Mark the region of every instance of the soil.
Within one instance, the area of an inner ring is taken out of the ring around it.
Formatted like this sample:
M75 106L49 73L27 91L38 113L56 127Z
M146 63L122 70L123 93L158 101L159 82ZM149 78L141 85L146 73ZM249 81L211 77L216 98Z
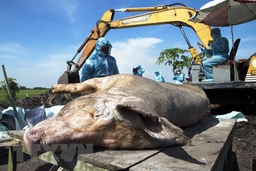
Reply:
M228 105L224 106L216 106L211 109L211 113L215 115L224 114L228 113L232 111L241 111L245 116L248 122L238 122L235 134L233 138L232 151L229 158L228 163L229 167L228 171L249 171L256 170L256 149L255 151L256 143L256 115L255 111L253 107L249 105ZM73 99L80 95L64 94L52 94L50 90L48 92L32 98L28 97L23 99L17 99L16 105L24 108L25 109L31 109L40 106L45 105L45 107L48 107L56 105L64 105ZM40 171L51 170L53 165L45 162L36 158L31 159L29 155L24 154L24 161L17 164L17 171L27 171L29 170L34 171ZM8 156L8 150L0 146L0 171L3 171L7 170ZM7 108L6 104L1 104L0 102L0 107Z
M213 114L219 114L219 115L231 112L232 111L241 111L245 116L245 118L249 121L247 122L237 122L236 130L233 138L232 151L230 155L229 164L229 169L227 170L234 171L256 171L256 150L255 152L256 144L256 113L254 108L250 105L231 105L229 106L222 106L217 109L212 109L211 112Z

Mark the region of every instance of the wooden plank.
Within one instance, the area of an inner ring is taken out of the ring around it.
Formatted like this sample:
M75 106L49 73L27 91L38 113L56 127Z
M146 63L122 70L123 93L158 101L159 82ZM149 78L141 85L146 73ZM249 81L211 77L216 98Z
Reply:
M8 151L9 149L8 156L8 171L16 171L17 169L17 161L16 160L17 154L14 150L13 152L13 147L9 147Z
M214 118L210 117L206 117L202 119L198 121L198 122L191 126L183 128L184 134L191 139L192 137L201 132L207 129L207 127L211 127L217 124L219 122L215 119L214 121Z
M154 149L140 150L120 150L122 151L114 150L106 150L98 152L92 154L80 155L78 156L78 160L88 163L89 163L95 166L105 168L111 170L126 169L144 161L168 148L169 147L165 147L165 148ZM195 134L200 133L206 130L210 127L212 127L219 123L217 119L210 117L206 118L204 118L192 126L184 129L184 133L190 138L192 138Z
M177 146L140 150L107 150L103 148L94 148L94 153L88 154L79 154L77 159L72 163L76 163L76 165L72 164L73 170L80 170L83 168L87 168L99 170L120 170L124 169L137 170L171 170L219 170L222 166L227 154L228 149L231 145L234 132L235 120L222 120L209 117L202 119L191 127L184 128L185 135L192 139L192 146ZM39 158L44 160L53 163L52 159L56 159L56 156L48 152L43 154ZM10 133L11 136L22 140L24 131L14 131ZM63 164L54 162L54 164Z
M23 130L17 130L13 131L8 131L9 136L12 136L10 137L15 138L23 141L23 136L25 131Z
M4 147L17 146L21 146L22 145L22 141L14 138L13 138L9 141L7 141L0 143L0 147Z
M235 120L224 120L212 119L210 123L204 126L199 129L197 134L192 138L192 146L182 146L170 147L154 156L130 168L131 171L140 170L140 171L147 170L162 170L160 171L169 170L177 171L184 170L190 170L195 171L202 170L206 171L209 170L214 171L223 170L223 164L230 146L231 146L232 140L234 134L235 128Z
M232 89L254 89L256 86L256 82L252 82L236 81L233 81L229 82L205 82L189 83L189 84L200 87L201 88L205 90L206 89L227 89L225 90Z
M87 163L91 164L98 167L104 168L110 170L115 170L126 169L143 161L146 159L151 157L156 154L165 149L166 148L153 148L155 149L139 150L106 150L97 152L90 154L86 154L78 155L78 160Z

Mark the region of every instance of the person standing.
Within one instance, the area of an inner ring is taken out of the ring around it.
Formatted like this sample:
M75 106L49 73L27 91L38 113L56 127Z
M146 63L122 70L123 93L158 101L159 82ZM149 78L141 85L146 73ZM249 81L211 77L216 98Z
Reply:
M133 68L132 72L133 72L134 75L141 76L142 78L142 76L145 71L141 66L141 65L136 66L138 67Z
M110 42L106 39L103 37L102 37L98 39L96 43L95 48L96 53L90 56L86 61L82 69L82 72L80 82L82 82L89 79L97 77L103 77L112 75L117 74L119 74L119 70L117 65L116 60L113 56L110 55L112 46Z
M159 82L165 82L165 81L164 77L160 74L160 72L156 70L154 73L155 73L156 77L156 81Z
M202 52L211 55L211 58L208 59L202 62L202 66L201 67L206 77L206 80L212 81L213 77L213 66L221 64L227 62L228 60L229 54L228 56L229 50L229 42L227 38L221 36L221 32L219 28L213 28L211 31L211 35L213 39L213 41L210 41L209 44L210 49L204 48L206 47L201 47Z
M174 80L176 80L176 84L183 84L183 83L185 80L185 74L180 71L182 70L178 69L177 69L174 74L173 79Z

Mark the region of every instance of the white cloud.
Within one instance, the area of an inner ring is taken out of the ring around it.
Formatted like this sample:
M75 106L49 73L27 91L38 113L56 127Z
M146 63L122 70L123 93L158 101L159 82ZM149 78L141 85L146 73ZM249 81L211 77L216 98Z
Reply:
M242 40L244 42L250 42L248 41L252 42L250 41L256 41L256 36L252 36L254 35L247 37L243 37Z
M154 71L157 70L164 76L166 81L171 82L173 82L172 77L172 69L170 66L166 66L162 64L157 66L156 62L160 52L164 49L158 47L163 41L163 40L156 38L151 37L147 38L143 38L139 37L140 38L131 38L125 41L121 42L112 42L113 48L111 55L115 57L116 58L120 73L127 73L132 74L132 68L138 65L139 64L144 68L145 72L142 76L148 78L155 80L155 76Z
M41 6L44 5L43 6L46 10L50 10L52 12L57 13L63 15L68 18L71 22L74 22L76 19L75 13L77 12L77 8L78 4L77 0L71 0L73 1L65 0L53 0L55 1L49 0L45 0L43 5L43 2L44 1L33 1L33 3L34 3ZM42 12L41 8L35 8L39 11L37 12ZM48 12L44 10L43 12Z
M3 44L5 43L0 43L0 52L16 52L14 53L21 52L23 50L25 49L18 43L7 43Z
M58 78L63 74L63 72L67 70L67 64L66 62L72 59L74 55L73 53L74 51L73 46L59 53L46 55L48 56L40 59L37 63L34 69L35 70L40 70L40 73L35 74L37 79L39 80L45 78L44 84L40 83L45 87L49 87L54 84L57 83ZM80 54L78 54L76 59L74 59L74 62L78 62L77 61L80 56ZM73 69L73 65L71 69L72 71Z
M162 42L162 40L155 38L131 38L126 41L122 42L112 42L113 46L112 55L116 58L120 72L121 73L131 73L132 68L138 65L139 64L146 66L150 65L155 64L156 60L154 49L157 44Z
M16 54L16 60L10 60L10 57L15 58L9 55L0 55L0 58L4 57L4 60L0 61L6 66L7 74L8 72L8 77L12 77L17 79L19 84L30 88L37 87L44 87L51 88L49 87L57 82L58 78L62 75L64 71L66 71L67 66L66 61L70 60L74 57L74 52L76 52L76 46L69 46L71 47L63 48L64 50L58 53L54 54L50 54L46 52L40 53L36 56L34 54L34 57L29 59L23 56L30 56L27 54ZM17 45L4 46L9 48L3 48L6 49L11 49L15 47L20 47ZM3 80L2 76L0 74L0 80ZM78 59L73 60L76 62ZM77 54L77 59L79 56Z
M74 1L66 0L60 0L58 1L57 1L61 8L64 9L64 13L68 16L71 21L74 22L75 18L74 14L76 13L77 5L78 4Z
M7 60L15 58L14 56L10 55L0 54L0 59L6 59Z

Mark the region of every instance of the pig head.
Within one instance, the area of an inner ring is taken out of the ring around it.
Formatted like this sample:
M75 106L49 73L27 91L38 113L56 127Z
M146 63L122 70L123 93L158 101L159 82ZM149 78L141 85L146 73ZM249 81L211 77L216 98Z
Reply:
M149 79L127 74L120 74L107 77L90 79L82 83L72 84L61 84L53 85L53 93L67 92L84 94L83 96L76 98L63 107L59 114L53 118L41 122L34 127L25 131L24 138L24 142L28 150L32 151L32 144L70 144L74 143L87 144L93 144L97 146L112 148L131 149L138 149L176 145L184 145L191 142L183 133L180 127L184 127L193 124L207 114L209 102L204 92L199 88L188 85L177 85L169 83L159 83Z

